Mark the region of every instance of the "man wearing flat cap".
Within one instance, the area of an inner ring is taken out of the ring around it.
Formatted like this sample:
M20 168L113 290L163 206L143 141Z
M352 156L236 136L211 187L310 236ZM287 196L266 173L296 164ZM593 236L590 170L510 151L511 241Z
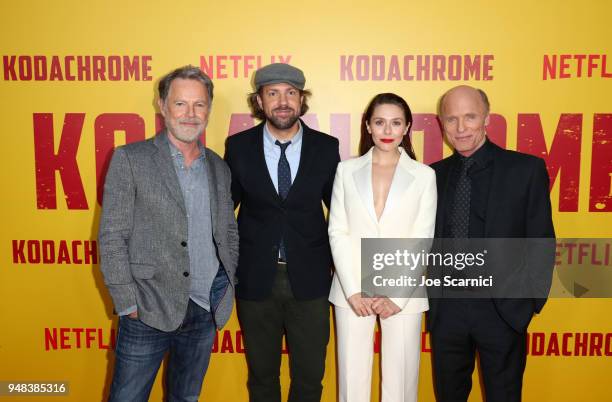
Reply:
M291 384L288 401L319 401L321 397L327 344L329 339L329 305L327 299L330 290L332 261L322 201L329 207L336 167L339 161L338 139L311 129L300 118L308 109L304 73L291 65L278 63L266 66L256 71L254 79L255 91L247 98L253 117L262 120L260 125L227 138L225 158L232 172L232 194L235 206L240 206L238 217L240 248L237 276L237 310L245 342L248 367L248 387L251 402L275 402L281 399L279 378L283 335L285 335L290 355Z

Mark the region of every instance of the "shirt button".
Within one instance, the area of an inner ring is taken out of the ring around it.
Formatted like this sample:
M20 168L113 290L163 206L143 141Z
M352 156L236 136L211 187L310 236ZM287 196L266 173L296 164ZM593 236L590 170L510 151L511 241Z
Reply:
M186 241L182 241L180 244L182 245L180 246L186 247L187 246L187 242Z
M186 277L190 276L189 275L189 272L183 272L183 276Z

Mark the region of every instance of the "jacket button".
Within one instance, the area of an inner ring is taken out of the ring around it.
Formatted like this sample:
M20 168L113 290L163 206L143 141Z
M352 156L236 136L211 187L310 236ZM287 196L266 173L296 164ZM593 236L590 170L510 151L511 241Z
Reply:
M186 277L190 276L189 275L189 272L183 272L183 276Z
M186 247L187 246L187 242L186 241L182 241L180 244L182 245L180 246Z

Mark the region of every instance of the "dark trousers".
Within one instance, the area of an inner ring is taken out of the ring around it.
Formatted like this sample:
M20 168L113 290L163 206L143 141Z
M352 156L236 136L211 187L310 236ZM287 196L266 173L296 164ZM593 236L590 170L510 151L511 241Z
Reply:
M472 385L471 379L475 363L475 353L478 352L485 395L487 402L517 402L521 400L522 380L526 362L526 334L516 332L499 315L492 300L480 299L444 299L439 301L438 313L435 324L431 330L431 340L435 389L438 402L463 402L467 401Z
M291 381L288 402L311 402L320 401L322 390L322 380L324 375L327 345L329 340L329 303L326 297L312 300L299 301L293 297L285 264L279 266L271 297L262 301L238 300L237 311L245 343L248 368L248 388L251 402L281 402L280 377L282 338L285 333L290 355L289 360Z

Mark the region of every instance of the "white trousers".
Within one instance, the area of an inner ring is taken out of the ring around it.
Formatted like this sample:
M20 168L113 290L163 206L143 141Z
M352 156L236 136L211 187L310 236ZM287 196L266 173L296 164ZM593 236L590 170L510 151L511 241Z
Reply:
M411 314L401 313L381 320L381 332L382 402L417 402L418 378L421 343L421 327L422 313ZM374 339L374 332L377 316L358 317L350 308L334 306L336 319L337 341L339 402L370 402Z

